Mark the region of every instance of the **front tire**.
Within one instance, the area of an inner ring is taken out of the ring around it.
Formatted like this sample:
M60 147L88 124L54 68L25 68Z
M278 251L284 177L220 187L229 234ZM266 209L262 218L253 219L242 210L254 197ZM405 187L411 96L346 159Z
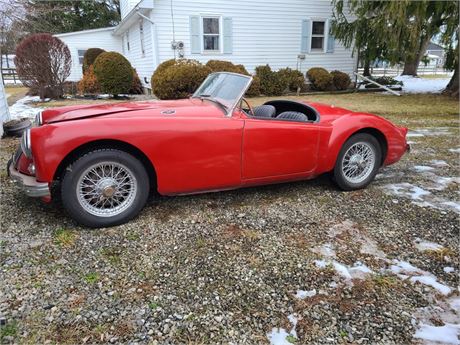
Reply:
M114 149L102 149L89 152L71 164L66 168L61 187L61 195L63 204L70 216L79 223L93 228L114 226L124 223L136 216L144 206L147 200L150 188L148 175L142 163L134 157L126 152Z
M334 180L341 189L347 191L365 188L374 178L377 173L380 166L382 155L382 151L378 140L372 135L365 133L360 133L353 136L346 141L339 153L334 170Z

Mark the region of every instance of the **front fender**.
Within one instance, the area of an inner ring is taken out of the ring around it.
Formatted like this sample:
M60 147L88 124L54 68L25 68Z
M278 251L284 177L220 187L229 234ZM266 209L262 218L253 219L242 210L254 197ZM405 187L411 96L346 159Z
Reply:
M355 133L368 130L380 132L386 143L387 148L383 163L383 165L388 165L397 162L406 151L406 144L405 135L408 129L397 127L385 119L371 114L359 113L352 113L341 117L331 123L332 129L329 137L324 139L324 145L327 146L327 152L319 162L319 167L320 173L327 172L333 170L338 156L341 149L347 140Z

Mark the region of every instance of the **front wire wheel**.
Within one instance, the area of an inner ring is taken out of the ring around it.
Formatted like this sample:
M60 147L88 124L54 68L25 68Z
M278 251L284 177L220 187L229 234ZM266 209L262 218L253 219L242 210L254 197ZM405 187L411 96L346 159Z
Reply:
M374 178L377 173L380 166L382 154L380 144L374 136L366 133L360 133L353 136L346 141L339 153L334 170L334 180L341 189L346 190L354 190L366 187Z
M67 168L62 180L61 189L61 196L64 206L72 218L84 225L91 227L108 227L124 223L136 216L146 203L150 189L149 177L144 166L139 160L129 153L115 149L102 149L89 152L71 164Z

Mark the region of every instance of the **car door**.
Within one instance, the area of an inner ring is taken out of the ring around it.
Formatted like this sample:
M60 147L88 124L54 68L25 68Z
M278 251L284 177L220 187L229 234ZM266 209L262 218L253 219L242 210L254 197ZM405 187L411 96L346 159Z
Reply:
M246 116L243 134L242 157L242 179L246 180L294 175L299 174L306 174L312 171L316 168L318 156L318 149L319 133L318 124L310 122L299 122L266 118L252 118Z

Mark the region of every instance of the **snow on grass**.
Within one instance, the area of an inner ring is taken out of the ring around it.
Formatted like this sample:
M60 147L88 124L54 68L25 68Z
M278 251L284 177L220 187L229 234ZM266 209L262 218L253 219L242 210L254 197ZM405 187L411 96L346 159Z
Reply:
M448 150L449 152L460 153L460 148L456 148L454 149L450 149Z
M444 248L443 246L433 242L425 241L422 240L418 238L415 241L415 246L418 250L423 251L432 250L436 250L434 251L440 250Z
M419 187L409 183L405 182L406 183L392 184L388 184L384 186L390 193L398 196L402 196L407 197L413 200L423 200L422 196L430 195L431 193Z
M399 76L395 78L395 79L403 82L402 91L404 93L440 93L447 85L451 78L447 78L427 79L417 77L409 76Z
M325 260L315 260L314 262L316 267L321 268L326 268L328 264Z
M406 137L424 137L425 135L421 133L410 131L406 134Z
M433 342L437 342L445 344L453 344L455 345L460 344L458 337L460 333L460 325L448 324L438 327L425 324L421 324L419 329L415 333L414 337L420 339Z
M293 314L291 314L287 317L293 326L289 333L283 328L273 328L272 331L267 334L268 339L271 345L291 345L297 340L296 325L297 327L298 318Z
M37 102L40 100L38 96L26 96L16 101L13 105L9 107L10 117L11 115L11 120L23 118L35 118L36 114L44 109L39 107L31 107L29 104L33 102Z
M316 289L311 289L313 290L297 290L295 297L298 299L302 299L302 300L308 297L312 297L316 295L317 294Z
M460 298L458 297L456 298L451 298L449 302L449 305L452 310L459 312L460 310Z

